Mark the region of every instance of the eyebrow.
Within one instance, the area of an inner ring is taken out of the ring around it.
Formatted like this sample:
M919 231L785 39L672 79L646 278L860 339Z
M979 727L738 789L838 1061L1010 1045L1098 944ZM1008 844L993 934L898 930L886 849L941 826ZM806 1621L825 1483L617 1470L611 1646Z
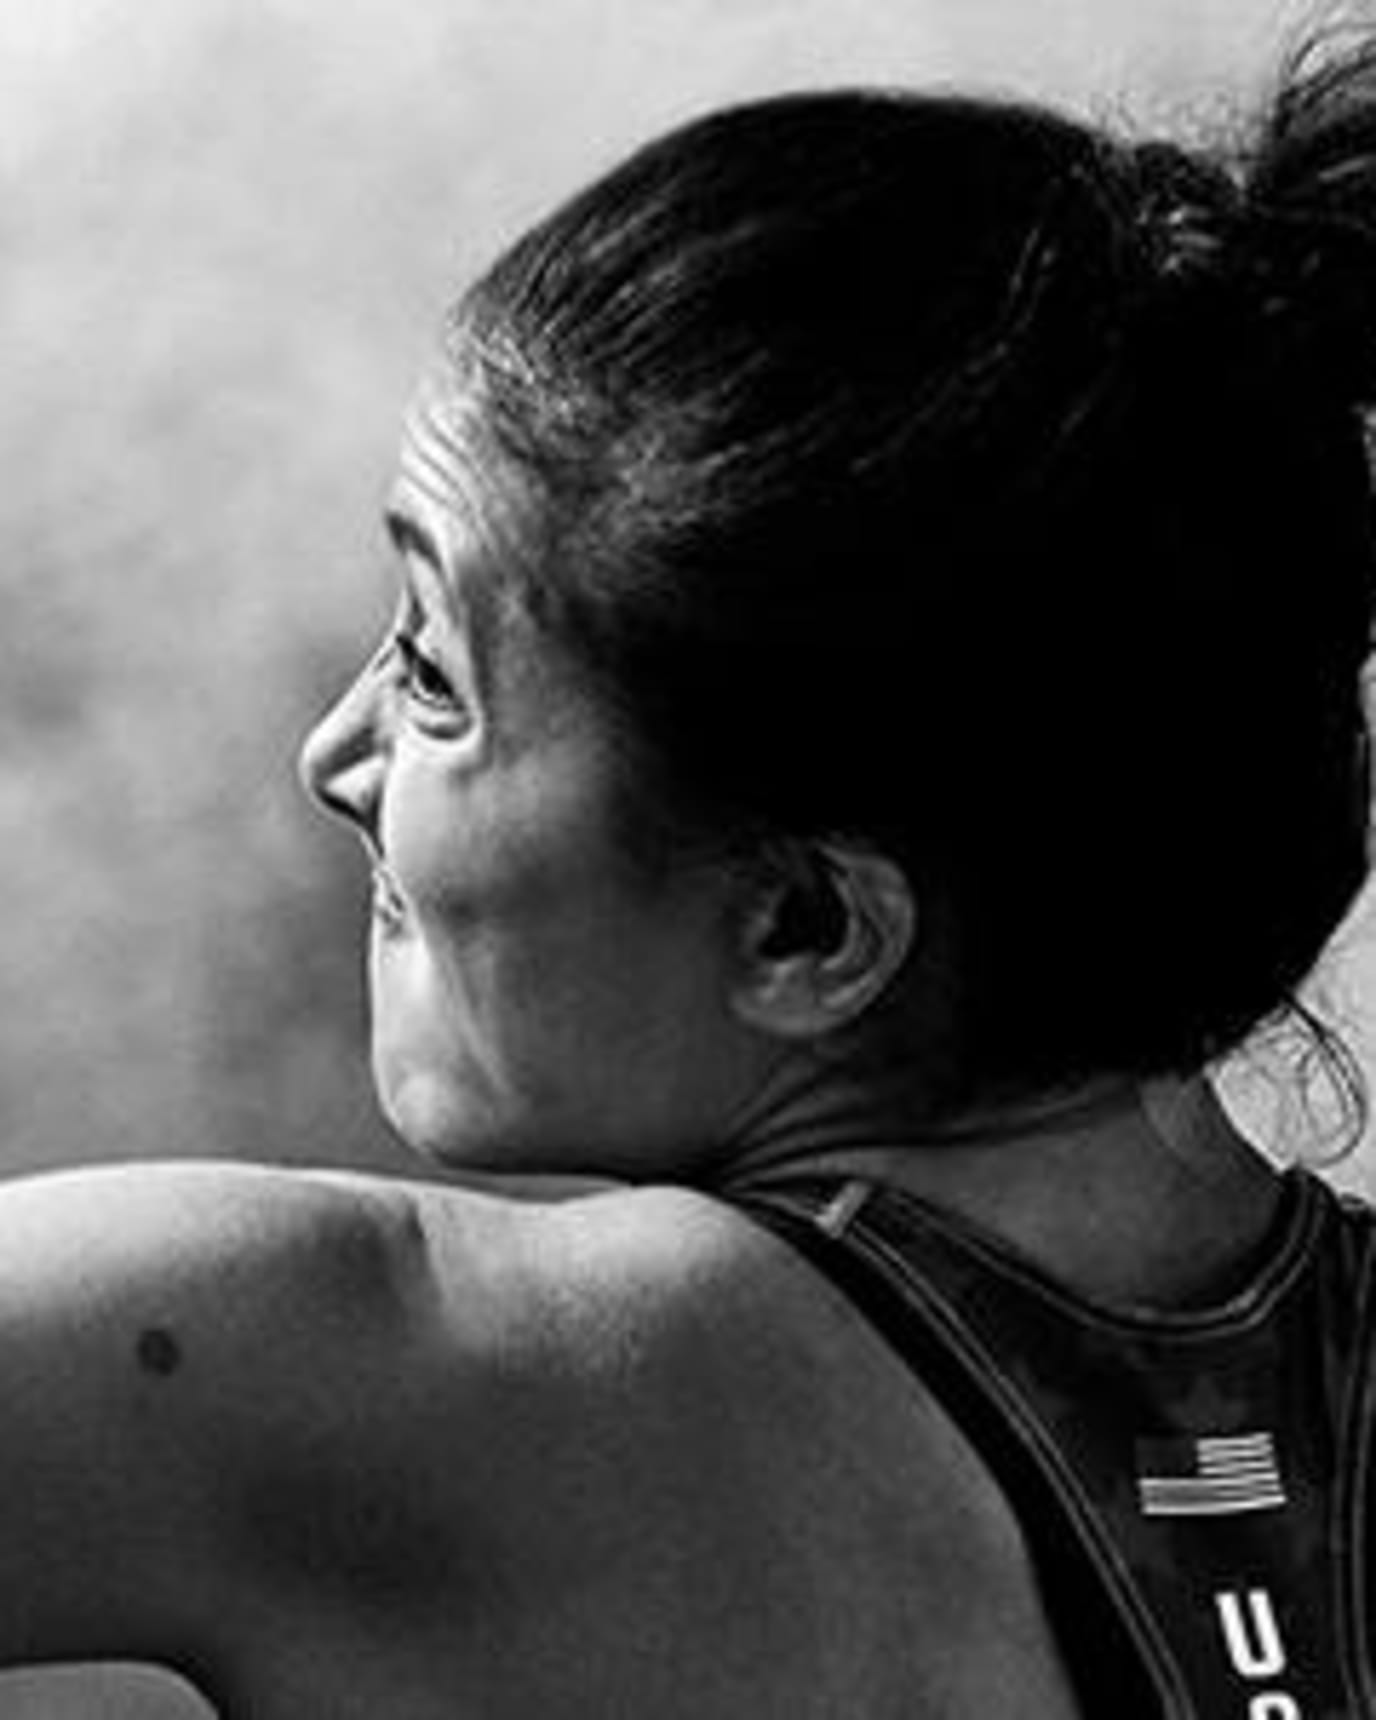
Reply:
M394 505L388 505L383 512L383 522L396 551L403 556L413 556L426 562L439 574L444 574L444 563L438 544L426 529L408 513Z

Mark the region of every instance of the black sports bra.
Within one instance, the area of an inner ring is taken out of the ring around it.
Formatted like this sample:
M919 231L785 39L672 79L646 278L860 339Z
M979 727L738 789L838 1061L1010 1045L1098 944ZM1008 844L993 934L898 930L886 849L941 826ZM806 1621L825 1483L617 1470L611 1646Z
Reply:
M1376 1214L1301 1171L1287 1172L1275 1242L1242 1291L1214 1308L1167 1314L1100 1307L1065 1290L980 1230L899 1190L862 1181L815 1181L727 1198L804 1253L875 1325L954 1418L1006 1493L1031 1549L1049 1616L1084 1713L1098 1720L1367 1720L1376 1715L1376 1681L1368 1637L1372 1552L1368 1528L1373 1434L1373 1242Z

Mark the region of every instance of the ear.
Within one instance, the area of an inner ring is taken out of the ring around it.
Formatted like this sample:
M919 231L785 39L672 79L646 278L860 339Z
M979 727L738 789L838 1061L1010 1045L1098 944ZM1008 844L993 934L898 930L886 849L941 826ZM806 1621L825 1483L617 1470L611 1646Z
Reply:
M732 1005L738 1018L777 1037L796 1041L824 1036L857 1019L888 987L913 946L917 920L916 903L904 872L893 862L873 848L841 839L781 845L768 855L754 882L754 897L745 917Z

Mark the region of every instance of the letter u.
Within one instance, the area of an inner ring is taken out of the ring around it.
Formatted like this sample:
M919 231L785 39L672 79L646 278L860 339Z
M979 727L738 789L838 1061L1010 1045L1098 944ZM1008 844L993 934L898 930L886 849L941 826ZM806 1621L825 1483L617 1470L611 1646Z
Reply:
M1221 1592L1216 1598L1230 1661L1235 1671L1243 1678L1257 1680L1273 1677L1285 1669L1285 1654L1270 1596L1264 1589L1252 1589L1244 1597L1232 1592Z

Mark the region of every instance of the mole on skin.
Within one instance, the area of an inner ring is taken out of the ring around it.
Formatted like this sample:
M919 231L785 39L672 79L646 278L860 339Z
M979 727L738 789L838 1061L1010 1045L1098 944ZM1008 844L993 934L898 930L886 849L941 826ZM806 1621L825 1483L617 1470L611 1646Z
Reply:
M160 1376L167 1376L175 1372L181 1362L181 1350L173 1334L164 1328L150 1328L140 1333L136 1345L136 1354L139 1367L145 1372Z

